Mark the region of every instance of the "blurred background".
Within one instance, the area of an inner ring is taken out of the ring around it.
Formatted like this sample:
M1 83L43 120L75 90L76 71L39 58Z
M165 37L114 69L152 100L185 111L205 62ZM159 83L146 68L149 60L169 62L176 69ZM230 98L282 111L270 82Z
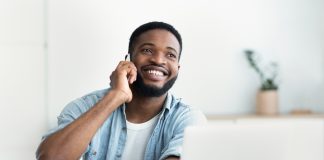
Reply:
M0 124L1 128L0 137L0 159L35 159L35 152L43 134L48 130L56 125L56 118L65 105L69 102L92 91L109 87L109 75L127 52L129 36L135 28L144 23L151 21L162 21L172 24L182 35L184 48L180 62L181 66L179 77L171 92L180 97L187 103L200 108L207 115L242 115L255 113L255 96L260 87L260 80L257 74L249 65L244 54L244 49L251 49L257 52L264 61L277 62L279 67L278 76L279 110L281 114L287 114L296 109L305 109L317 113L324 113L324 0L201 0L197 1L179 0L166 0L162 1L142 0L133 1L91 0L0 0L0 101L1 111Z

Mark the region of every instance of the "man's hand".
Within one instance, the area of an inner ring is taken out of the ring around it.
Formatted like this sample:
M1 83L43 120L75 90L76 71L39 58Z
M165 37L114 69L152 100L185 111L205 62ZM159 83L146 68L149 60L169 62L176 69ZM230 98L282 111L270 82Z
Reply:
M121 61L116 68L112 73L110 76L110 81L111 79L110 85L113 90L120 91L125 94L125 102L130 102L132 99L132 92L129 86L129 84L131 84L136 80L137 74L137 70L135 66L132 62L128 61Z
M107 93L103 98L86 112L73 121L68 125L45 139L39 146L37 152L37 159L79 159L85 151L91 140L97 131L107 119L111 113L123 103L132 101L132 93L128 84L132 84L136 80L137 70L135 66L132 62L126 61L121 61L118 65L115 70L110 77L112 90Z

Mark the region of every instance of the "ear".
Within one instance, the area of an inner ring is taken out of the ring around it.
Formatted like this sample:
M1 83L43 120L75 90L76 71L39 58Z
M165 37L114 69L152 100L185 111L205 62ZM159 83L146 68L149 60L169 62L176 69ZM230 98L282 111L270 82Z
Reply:
M178 71L180 69L180 65L178 65Z

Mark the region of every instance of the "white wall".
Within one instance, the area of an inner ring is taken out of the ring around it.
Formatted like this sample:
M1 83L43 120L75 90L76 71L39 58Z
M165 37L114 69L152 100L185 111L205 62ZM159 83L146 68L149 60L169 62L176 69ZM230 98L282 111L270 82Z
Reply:
M1 145L0 152L0 159L34 159L34 154L42 134L55 125L57 115L68 102L89 92L94 90L108 87L108 76L127 51L128 39L132 31L141 24L153 20L165 21L171 23L181 32L184 42L184 49L181 61L181 69L179 78L172 92L181 97L189 104L199 107L207 114L233 114L252 113L254 109L254 95L259 85L259 79L246 62L242 50L246 48L251 48L256 50L269 60L277 60L280 64L281 69L280 100L280 108L282 113L288 113L292 108L302 107L307 108L320 112L324 112L324 102L322 98L324 94L324 45L324 22L323 0L252 0L241 1L227 0L210 1L206 0L194 1L181 0L177 1L170 0L155 2L147 0L129 1L120 1L94 0L90 1L68 0L0 0L0 105L2 113L0 120L1 129L0 136ZM47 48L47 38L49 42Z
M46 130L45 89L45 73L44 36L44 4L43 0L0 0L0 90L0 110L1 108L0 124L1 128L0 137L1 144L0 149L0 159L9 160L35 159L35 152L40 140L41 136Z
M181 97L189 104L199 107L207 114L242 114L254 112L254 102L255 94L260 85L257 75L249 66L242 52L245 48L253 48L267 60L276 60L280 66L280 111L285 114L296 108L306 108L319 112L324 112L324 56L324 23L323 0L248 0L244 1L226 0L211 1L207 0L195 1L180 0L176 1L170 0L155 2L147 0L131 1L117 1L97 0L89 1L67 0L49 0L49 123L51 127L55 125L57 115L68 102L91 91L108 87L110 74L127 51L128 39L132 31L138 26L146 22L155 20L168 22L172 24L179 30L183 37L184 47L179 78L172 92Z

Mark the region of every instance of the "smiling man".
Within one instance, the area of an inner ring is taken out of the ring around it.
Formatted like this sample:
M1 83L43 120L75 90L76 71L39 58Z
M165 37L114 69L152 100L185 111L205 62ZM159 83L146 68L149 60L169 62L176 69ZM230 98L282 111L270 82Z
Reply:
M110 76L110 84L111 88L94 92L77 99L68 104L64 109L58 118L58 126L45 135L36 153L37 159L78 159L82 157L87 160L110 160L114 159L135 160L179 159L181 155L181 147L183 140L184 129L190 125L198 125L206 123L206 118L198 109L188 106L172 95L168 91L176 81L180 67L179 62L182 49L182 40L180 35L174 27L166 23L160 22L151 22L142 25L135 30L130 38L128 50L130 54L131 61L121 61L117 66Z

